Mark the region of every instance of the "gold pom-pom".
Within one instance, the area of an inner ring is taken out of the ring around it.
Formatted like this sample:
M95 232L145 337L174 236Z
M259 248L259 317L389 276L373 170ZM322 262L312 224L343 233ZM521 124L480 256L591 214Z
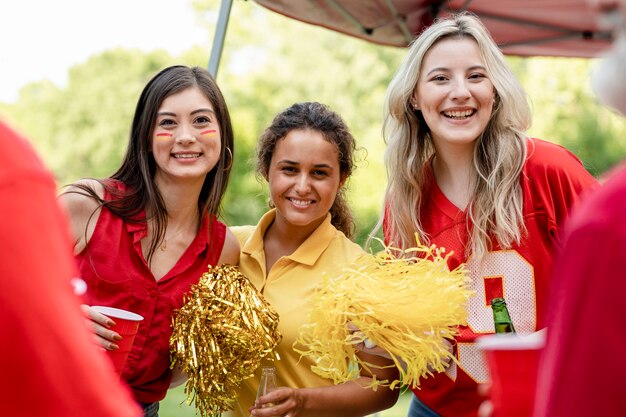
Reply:
M219 417L223 411L231 409L243 380L251 376L262 360L272 352L282 339L278 330L278 315L236 266L224 265L210 268L193 287L184 305L173 318L173 330L170 342L172 357L172 368L177 366L189 376L185 386L188 404L195 403L196 411L203 416Z
M450 271L443 249L421 246L418 242L418 247L404 251L403 257L396 257L397 250L390 248L376 255L366 255L347 268L338 276L330 277L326 274L321 288L317 291L308 322L302 329L296 345L299 354L311 356L315 363L311 370L323 377L331 379L337 384L356 379L359 375L359 369L371 370L377 366L363 360L356 355L355 343L372 342L388 352L399 371L400 379L392 381L374 379L368 387L387 386L394 387L399 384L419 385L419 378L428 375L435 371L443 371L450 360L455 360L445 339L453 339L457 332L457 325L467 323L466 302L474 292L468 289L469 279L467 272L463 267ZM348 329L348 324L360 330L355 333Z

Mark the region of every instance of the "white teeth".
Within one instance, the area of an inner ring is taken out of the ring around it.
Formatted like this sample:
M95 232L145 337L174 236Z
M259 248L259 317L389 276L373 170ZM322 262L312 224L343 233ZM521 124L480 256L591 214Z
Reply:
M305 207L311 204L311 200L298 200L291 198L290 200L294 205L302 207Z
M179 159L191 159L200 157L200 154L198 153L195 153L191 154L173 154L174 158Z
M473 110L466 110L464 111L450 111L444 112L444 116L451 118L463 118L471 116L474 112Z

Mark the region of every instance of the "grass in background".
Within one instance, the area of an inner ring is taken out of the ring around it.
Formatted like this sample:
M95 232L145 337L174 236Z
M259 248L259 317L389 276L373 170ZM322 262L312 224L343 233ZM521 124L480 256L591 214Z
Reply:
M159 417L196 417L200 414L196 414L194 405L188 406L185 401L186 397L184 393L184 385L183 385L168 391L166 398L160 404ZM401 394L395 405L391 408L375 414L376 417L406 417L411 399L411 392L408 391Z

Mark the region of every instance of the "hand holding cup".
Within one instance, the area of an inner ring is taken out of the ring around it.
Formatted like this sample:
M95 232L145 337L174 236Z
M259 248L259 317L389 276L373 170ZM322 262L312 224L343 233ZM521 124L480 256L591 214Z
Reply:
M143 317L137 314L124 310L102 306L83 306L83 311L86 317L91 321L97 340L97 344L105 349L112 361L116 371L121 374L131 349L141 321Z
M116 322L109 317L99 312L95 309L87 305L81 305L81 309L86 320L86 323L89 329L94 335L96 344L106 350L115 350L119 349L117 343L122 337L115 331L112 328L116 326Z

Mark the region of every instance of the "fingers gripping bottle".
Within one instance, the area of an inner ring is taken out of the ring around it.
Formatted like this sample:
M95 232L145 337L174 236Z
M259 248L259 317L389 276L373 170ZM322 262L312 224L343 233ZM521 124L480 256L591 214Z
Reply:
M259 387L257 393L257 399L269 393L277 388L276 369L274 366L264 366L262 369L262 373ZM263 408L270 407L274 405L273 403L264 404Z

